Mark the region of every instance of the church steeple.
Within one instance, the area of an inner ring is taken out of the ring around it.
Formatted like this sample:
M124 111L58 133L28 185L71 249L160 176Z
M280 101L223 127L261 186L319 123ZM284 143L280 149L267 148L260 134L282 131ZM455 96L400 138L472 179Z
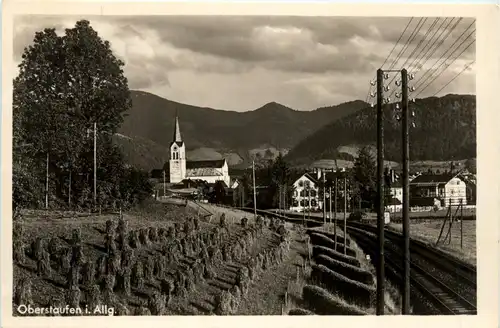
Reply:
M176 142L182 142L181 132L180 131L179 122L178 117L176 112L175 122L174 139L173 141Z

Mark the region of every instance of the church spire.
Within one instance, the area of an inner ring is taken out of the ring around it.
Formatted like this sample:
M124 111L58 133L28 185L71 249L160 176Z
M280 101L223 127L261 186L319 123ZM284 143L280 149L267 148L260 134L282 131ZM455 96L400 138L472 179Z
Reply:
M174 142L182 142L181 134L179 124L177 112L176 110L175 125L174 138Z

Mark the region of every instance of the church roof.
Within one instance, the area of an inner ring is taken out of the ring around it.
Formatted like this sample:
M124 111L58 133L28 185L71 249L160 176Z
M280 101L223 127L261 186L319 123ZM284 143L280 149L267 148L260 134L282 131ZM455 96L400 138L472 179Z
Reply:
M217 176L222 176L222 173L217 170L217 168L206 168L200 167L202 168L188 168L186 171L186 178L196 177Z
M184 143L183 141L174 141L171 143L171 147L174 143L175 144L179 147L181 147L185 144Z
M180 129L178 117L176 114L175 121L174 138L174 142L182 142L181 134Z
M186 163L186 167L187 169L208 168L222 168L225 162L225 158L220 160L212 160L192 161L187 161Z

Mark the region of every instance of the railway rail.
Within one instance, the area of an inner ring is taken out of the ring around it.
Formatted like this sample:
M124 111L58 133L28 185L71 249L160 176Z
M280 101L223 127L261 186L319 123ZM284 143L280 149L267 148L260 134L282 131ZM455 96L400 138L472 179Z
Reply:
M419 257L428 258L429 254L433 254L433 250L420 245L415 247L416 244L410 244L411 251L410 266L411 269L410 280L411 285L419 291L439 310L441 314L459 315L468 314L477 314L476 300L469 293L466 297L463 292L456 288L456 284L469 284L470 289L476 290L475 282L472 282L469 276L458 275L454 283L455 287L452 287L449 282L445 281L437 274L435 270L431 270L429 266L424 267L421 263L417 263L414 259ZM355 237L359 245L371 254L374 258L378 255L376 251L376 227L359 224L354 228L351 223L347 228L352 237ZM397 247L401 242L401 237L396 233L388 232L387 237L388 241L391 242L393 247L386 247L385 260L387 268L393 271L397 278L401 279L403 256L401 250ZM445 259L441 257L441 261L423 262L429 265L439 265L442 270L450 270L449 262ZM441 263L447 263L442 266Z

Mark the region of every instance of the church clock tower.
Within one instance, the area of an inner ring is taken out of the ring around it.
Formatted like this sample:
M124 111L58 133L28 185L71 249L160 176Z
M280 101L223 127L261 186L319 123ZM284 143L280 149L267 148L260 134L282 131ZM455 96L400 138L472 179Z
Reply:
M186 162L185 145L182 140L180 131L179 122L176 114L175 122L174 139L170 146L170 158L169 162L170 174L170 183L176 183L180 182L185 179L186 173Z

